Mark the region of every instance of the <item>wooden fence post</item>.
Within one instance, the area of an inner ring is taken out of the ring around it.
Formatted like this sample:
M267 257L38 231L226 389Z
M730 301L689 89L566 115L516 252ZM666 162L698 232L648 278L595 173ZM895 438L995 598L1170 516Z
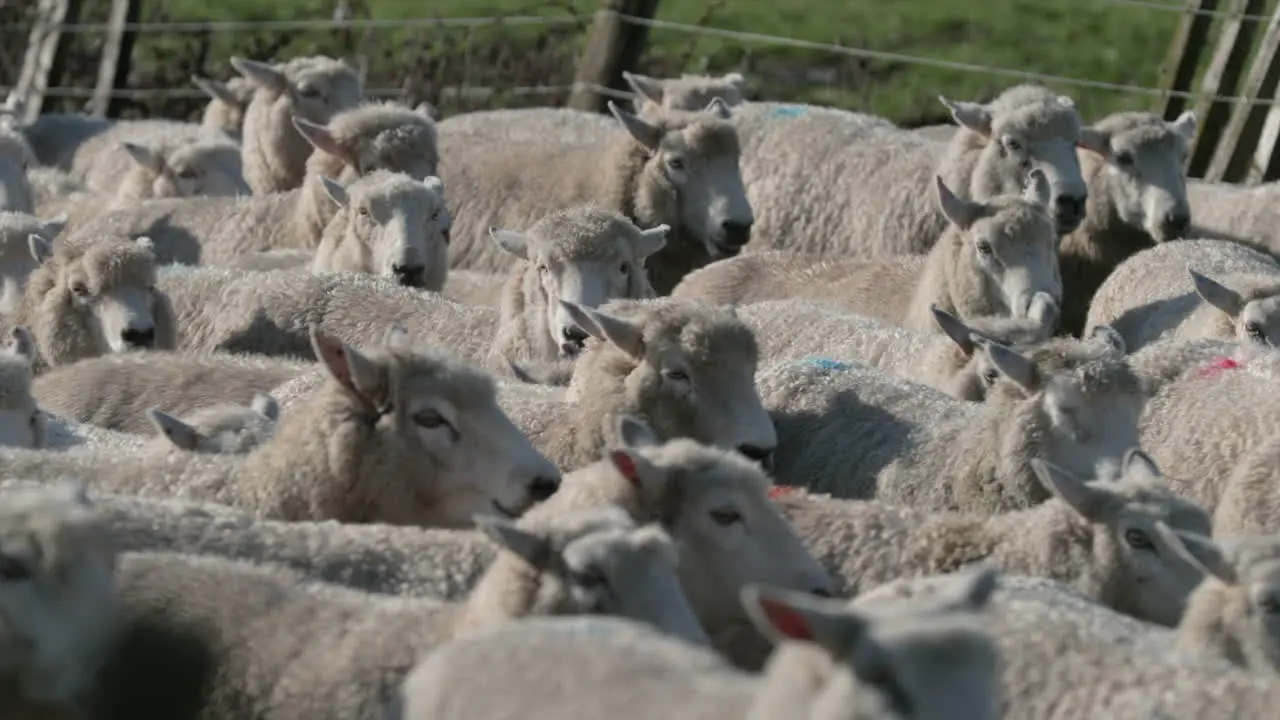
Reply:
M1216 98L1235 96L1239 88L1239 84L1253 45L1258 23L1254 20L1245 20L1243 16L1260 14L1266 11L1266 0L1231 0L1230 15L1223 20L1213 56L1197 91L1198 96L1194 110L1197 118L1197 135L1192 145L1188 173L1192 177L1201 177L1209 164L1231 112L1231 103Z
M20 101L21 115L20 120L25 123L32 122L40 114L48 88L56 84L61 74L63 59L60 43L63 34L61 25L74 22L79 15L80 0L40 0L37 10L37 17L30 33L21 71L13 92L15 97Z
M1280 8L1272 16L1242 90L1242 100L1234 109L1204 177L1207 181L1237 182L1245 178L1248 173L1280 75Z
M96 86L87 107L88 112L97 117L105 117L118 114L123 98L116 98L113 91L127 85L132 49L136 39L136 31L126 31L126 25L138 22L140 18L141 0L112 0L107 29L104 38Z
M622 15L651 19L656 13L658 0L602 0L601 6L596 12L586 45L575 72L574 86L568 104L572 108L594 112L604 112L608 98L598 88L609 88L624 92L628 90L621 73L634 68L644 51L648 33L647 26L627 21Z
M1166 58L1161 67L1158 84L1159 90L1188 92L1197 71L1201 54L1207 43L1208 33L1213 20L1212 16L1199 13L1214 11L1217 6L1217 0L1187 0L1185 12L1168 50ZM1161 96L1153 110L1171 122L1187 107L1186 99L1165 94Z

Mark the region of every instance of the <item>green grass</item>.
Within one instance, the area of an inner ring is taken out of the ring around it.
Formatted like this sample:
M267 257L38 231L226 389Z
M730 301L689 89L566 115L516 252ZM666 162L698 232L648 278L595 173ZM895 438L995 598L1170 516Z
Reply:
M658 19L955 62L970 63L1129 85L1153 87L1180 14L1093 0L661 0ZM370 87L399 87L409 73L435 92L448 87L568 84L584 36L580 28L485 27L468 30L457 28L399 28L366 32L344 39L336 32L223 32L203 41L197 36L147 34L137 45L134 85L150 87L181 84L192 70L226 76L226 58L235 53L264 58L306 52L338 53L359 50L371 58ZM828 51L655 29L639 71L654 75L739 70L749 75L758 98L813 102L878 113L904 125L946 121L937 94L960 98L986 98L1019 80L1013 77L862 58ZM590 14L598 4L593 0L431 0L365 0L375 19ZM146 20L248 20L328 18L334 0L151 0L145 7ZM1118 110L1152 108L1154 97L1063 84L1054 86L1076 98L1086 119ZM500 96L483 101L483 105L555 103L563 97L519 98Z

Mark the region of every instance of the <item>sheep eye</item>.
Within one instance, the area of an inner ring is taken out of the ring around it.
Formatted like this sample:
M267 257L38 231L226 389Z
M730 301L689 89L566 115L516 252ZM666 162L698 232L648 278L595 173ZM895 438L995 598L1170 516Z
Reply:
M668 166L673 170L683 170L685 166L683 159L678 157L668 157L667 162Z
M995 383L999 377L999 371L995 369L989 369L984 373L983 378L986 384L990 385Z
M1255 322L1250 321L1245 326L1246 332L1251 339L1259 341L1263 341L1263 335L1261 327Z
M544 264L539 264L537 267L539 273L543 274L547 274L549 271L548 267Z
M1018 140L1011 138L1006 138L1005 142L1005 146L1009 152L1017 153L1021 151L1023 146Z
M720 510L712 510L710 513L711 518L718 524L722 526L728 526L741 521L742 517L738 511L731 509L722 509Z
M674 381L687 381L689 378L688 374L685 370L679 369L664 370L664 374L667 379Z
M592 568L581 571L575 571L571 573L571 580L576 585L588 589L593 589L603 587L607 584L607 580L599 570Z
M980 241L977 245L977 249L978 253L984 256L989 256L993 254L993 249L990 243L986 241Z
M418 425L427 429L434 429L449 425L440 413L434 410L425 410L413 415L413 421Z
M629 263L622 263L620 267L620 273L624 275L629 273Z
M178 173L178 177L181 179L188 180L195 179L197 176L197 172L193 169L189 168L185 168Z
M431 220L434 221L438 220L440 216L440 211L436 209L431 216Z
M359 215L364 217L368 217L370 213L369 208L362 206L358 207L357 211Z
M32 574L30 568L23 562L15 558L8 556L0 556L0 577L7 581L20 581L30 579Z
M1138 530L1130 530L1125 532L1124 538L1127 543L1135 549L1142 550L1149 550L1154 549L1154 545L1146 534Z
M1132 154L1126 151L1127 152L1121 152L1115 155L1115 163L1121 167L1129 167L1133 165L1134 161Z
M299 88L299 93L302 97L313 98L318 97L320 94L316 88L308 86L303 86Z

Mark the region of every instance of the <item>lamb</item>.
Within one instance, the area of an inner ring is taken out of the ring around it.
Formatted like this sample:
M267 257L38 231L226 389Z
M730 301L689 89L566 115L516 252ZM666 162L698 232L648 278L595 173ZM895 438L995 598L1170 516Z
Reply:
M319 126L298 118L294 128L316 147L307 161L307 175L302 187L295 191L245 199L211 198L148 201L132 209L108 213L81 227L77 234L90 236L111 233L135 236L144 234L153 238L163 262L219 264L228 262L239 255L281 248L313 250L319 245L323 231L338 211L321 178L327 178L346 184L378 169L405 173L420 181L433 174L437 156L434 130L429 119L411 110L389 104L370 104L341 113L326 126Z
M354 273L315 274L286 271L244 273L223 269L171 266L159 275L158 286L173 299L182 332L178 348L193 352L224 352L313 357L306 329L312 322L348 343L359 346L380 341L388 324L400 324L418 338L449 349L459 359L482 363L489 351L498 320L497 310L459 305L435 293L405 287L389 279Z
M717 77L713 76L685 74L678 78L655 78L625 71L621 75L636 94L635 111L642 116L646 116L649 105L666 110L692 111L701 109L717 98L731 108L743 103L747 80L741 73L733 72Z
M155 259L149 238L131 241L108 237L94 242L59 242L53 247L37 236L32 236L30 250L39 265L28 279L19 307L9 318L9 326L25 325L34 333L38 352L32 369L38 374L48 369L100 355L146 349L173 349L176 340L174 313L165 292L156 290Z
M1128 448L1139 444L1137 425L1146 397L1125 358L1112 344L1096 338L1086 341L1058 338L1023 354L986 341L982 352L1001 375L982 404L957 401L940 392L875 370L850 366L832 371L804 365L774 366L756 379L779 436L774 468L775 481L851 499L872 499L925 510L954 510L985 514L1023 509L1047 500L1049 495L1036 477L1030 461L1037 458L1049 461L1078 476L1092 477L1099 463L1118 463Z
M15 127L11 118L0 116L0 211L32 213L35 209L32 185L27 177L27 171L37 163L34 152L20 131Z
M264 393L313 367L314 363L244 354L155 351L146 353L113 353L51 369L37 378L33 385L33 393L43 409L73 420L123 432L150 435L156 431L147 410L156 405L168 413L186 415L206 407L226 403L249 405L257 393Z
M940 205L950 224L926 257L906 256L869 261L858 257L822 258L797 253L771 252L749 254L714 264L688 275L672 292L673 296L734 304L795 297L830 301L857 313L885 320L919 332L939 332L931 308L935 305L965 320L982 315L1026 317L1034 294L1044 290L1059 304L1063 294L1057 254L1058 236L1047 210L1049 186L1044 174L1033 170L1023 197L1005 196L982 202L968 201L954 194L939 176L934 179ZM903 293L903 288L915 286L915 293Z
M65 227L67 218L62 216L44 219L21 212L0 212L0 317L7 317L16 312L21 302L27 278L34 272L38 264L31 250L31 236L35 235L47 243L55 240Z
M0 352L0 446L32 448L41 448L45 446L46 420L32 394L32 373L31 368L35 354L35 343L29 331L23 326L16 326L11 330L8 344Z
M1063 236L1059 252L1064 286L1062 330L1077 335L1083 332L1093 296L1125 258L1153 245L1190 236L1192 217L1186 189L1186 157L1196 130L1196 115L1188 110L1171 123L1152 113L1124 112L1107 117L1082 131L1080 160L1089 189L1087 215L1078 229Z
M1131 349L1138 349L1162 339L1189 340L1204 338L1231 338L1268 345L1280 340L1280 318L1270 319L1280 304L1273 296L1280 295L1280 265L1272 257L1242 245L1218 240L1188 240L1158 245L1137 254L1120 264L1100 287L1088 315L1087 326L1106 322L1122 334Z
M174 447L186 451L206 453L241 454L247 453L269 440L274 433L279 417L279 405L273 397L264 393L256 393L248 406L226 403L221 403L202 408L182 419L152 407L148 414L158 433L150 446L153 451L168 450Z
M580 720L603 717L636 720L679 717L736 720L747 718L878 718L982 720L997 718L999 661L985 630L983 614L995 584L993 572L973 574L958 591L906 612L858 613L843 607L844 601L822 600L757 585L743 593L742 602L756 625L778 646L762 676L735 671L704 650L665 638L636 624L610 619L533 619L450 641L417 664L388 710L387 720L458 720L474 718L520 717L529 720ZM477 680L480 669L490 677L499 672L506 684L502 693Z
M225 82L192 74L191 81L199 88L211 97L203 112L200 125L207 128L221 131L234 138L241 137L245 111L253 93L253 85L244 77L236 76Z
M992 516L930 512L872 501L843 501L790 492L776 498L786 519L840 584L838 595L847 598L899 578L949 573L979 562L999 569L1002 573L1043 577L1062 582L1089 598L1128 616L1171 627L1177 625L1187 601L1203 577L1201 565L1184 560L1174 549L1182 547L1155 530L1157 520L1181 532L1208 533L1211 519L1203 509L1175 495L1152 460L1135 447L1125 455L1118 479L1087 482L1051 463L1033 459L1031 467L1052 498L1032 508Z
M490 233L495 243L523 261L512 270L503 289L498 326L488 364L492 372L509 376L511 363L546 362L578 355L588 335L577 327L560 300L593 309L614 298L642 299L655 297L646 275L645 261L663 248L669 227L663 225L642 231L624 217L586 204L551 212L525 233L493 228Z
M146 629L153 645L119 642L109 657L120 673L145 674L172 691L132 702L152 715L216 718L278 717L377 719L393 691L420 656L451 637L479 632L530 615L616 614L643 622L690 643L706 642L675 579L676 550L666 534L654 527L638 527L619 509L603 508L560 519L552 526L529 526L486 517L476 523L504 549L472 594L462 603L372 597L364 593L307 582L284 569L212 558L160 553L131 553L121 556L117 573L119 623L130 630ZM195 656L197 663L148 663L151 652L168 659ZM105 684L107 696L125 695L125 689ZM187 714L175 712L175 706L193 707Z
M999 375L986 361L974 336L1022 350L1049 339L1057 320L1057 304L1048 293L1040 292L1033 298L1027 318L979 317L967 323L939 308L933 307L935 321L945 334L922 334L845 312L832 305L804 299L767 301L738 307L737 313L755 332L764 364L769 365L819 356L855 360L941 390L958 399L980 401L985 398L987 388Z
M574 368L570 392L575 385L589 390L577 393L575 403L558 403L522 419L518 410L510 410L538 448L563 469L572 470L595 461L601 450L616 440L615 419L627 413L645 421L663 441L684 437L742 454L761 463L770 463L777 436L754 385L758 351L753 332L727 310L674 299L659 298L648 300L613 300L596 310L561 302L577 326L591 337Z
M117 457L92 452L55 454L12 450L0 456L8 475L49 481L61 476L81 477L105 492L208 500L241 508L259 517L292 520L314 519L453 527L469 525L472 514L518 516L535 503L549 497L559 487L559 471L530 445L497 405L491 379L448 357L414 349L403 330L391 329L383 346L359 351L314 327L311 334L316 353L331 377L300 407L284 415L270 440L245 455L195 453Z
M355 70L344 62L323 56L303 56L274 66L234 56L230 61L234 69L255 87L244 115L242 154L245 178L255 195L283 192L301 187L312 145L295 126L293 117L324 125L336 114L359 105L363 94L362 84Z
M516 259L498 248L486 235L488 227L531 227L548 209L587 203L622 214L639 227L670 226L666 244L647 263L651 283L658 295L668 294L682 275L719 257L735 255L748 240L753 217L740 177L738 135L728 120L728 107L716 100L703 112L668 111L657 119L643 120L611 104L611 110L622 127L605 138L583 141L550 137L531 142L479 144L466 133L442 136L442 178L457 196L455 237L451 252L451 266L489 272L508 270ZM528 172L538 167L536 181Z
M801 155L787 144L755 152L750 179L743 168L750 201L758 219L748 251L780 249L809 254L875 257L927 253L948 225L927 190L936 174L960 197L979 202L1021 191L1028 169L1040 168L1050 185L1051 211L1058 235L1073 231L1085 217L1087 190L1074 147L1081 136L1081 121L1073 100L1032 84L1008 88L988 104L940 99L961 127L947 145L911 133L868 129L866 124L848 123L855 136L834 132Z

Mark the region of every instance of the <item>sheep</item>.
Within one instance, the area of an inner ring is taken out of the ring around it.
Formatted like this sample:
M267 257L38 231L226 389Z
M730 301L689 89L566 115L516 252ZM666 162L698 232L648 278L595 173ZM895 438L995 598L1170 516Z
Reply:
M248 406L222 403L201 408L181 419L153 407L147 414L158 432L150 447L152 451L168 450L174 447L191 452L241 454L248 453L271 438L279 418L279 405L273 397L264 393L256 393Z
M86 478L102 491L209 500L244 509L259 517L291 520L312 519L445 526L468 525L473 514L517 516L556 491L561 476L554 466L531 446L496 404L491 378L451 358L415 349L402 329L392 327L382 346L359 351L313 327L312 342L330 378L302 406L284 414L272 438L244 456L200 453L111 457L98 453L6 452L1 460L10 476L48 480L63 475Z
M984 563L1012 575L1033 575L1066 583L1085 596L1127 615L1171 627L1178 624L1188 597L1202 580L1201 566L1186 562L1154 527L1156 520L1184 532L1208 533L1211 521L1205 510L1175 495L1152 460L1135 447L1126 454L1117 479L1086 481L1050 463L1033 459L1031 467L1052 498L1036 507L992 516L933 512L872 501L821 499L793 491L776 498L785 518L839 582L839 596L852 597L875 586L900 578L953 572L974 563Z
M911 133L876 127L874 123L848 123L854 134L830 132L813 140L817 154L799 153L786 144L761 148L754 156L750 181L744 165L744 179L757 221L748 251L783 249L798 253L876 257L927 253L948 224L927 189L936 174L960 197L978 202L1021 191L1028 168L1039 168L1050 186L1051 212L1059 235L1075 230L1084 218L1087 192L1074 147L1081 136L1081 123L1074 101L1038 86L1020 85L1005 90L988 104L940 99L961 127L946 145Z
M264 393L313 367L313 363L243 354L154 351L146 353L113 353L54 368L36 378L32 392L43 409L73 420L123 432L150 435L156 431L146 411L156 405L169 413L185 415L202 408L222 403L248 405L257 393Z
M595 310L561 301L574 323L591 337L575 365L572 384L586 388L573 404L556 403L555 411L538 413L528 423L516 418L538 448L563 469L572 470L597 460L600 451L616 439L615 419L622 414L634 415L649 424L663 440L685 437L728 450L735 450L758 462L768 463L778 440L772 423L762 405L754 382L758 351L752 331L727 310L669 298L644 300L613 300Z
M906 612L856 613L835 600L822 600L759 585L743 592L742 601L754 622L778 647L762 675L737 672L703 649L668 639L637 624L610 619L531 619L451 641L420 661L408 675L385 715L388 720L458 720L473 718L521 717L530 720L582 720L605 717L635 720L678 717L735 720L750 718L804 718L815 720L842 718L897 718L981 720L998 718L999 659L983 626L985 609L995 585L994 573L974 573L958 591ZM503 693L478 680L481 669L487 678L499 674L504 680Z
M312 145L294 124L293 117L324 125L335 115L358 105L362 97L362 84L355 70L344 62L323 56L302 56L274 66L238 57L230 58L231 66L255 88L244 113L242 154L245 178L255 195L283 192L301 187Z
M116 584L112 577L117 563L108 532L95 513L81 486L68 485L48 488L28 488L6 492L0 499L0 533L5 549L3 572L4 582L0 587L0 674L4 688L5 717L85 717L99 672L108 660L116 633Z
M27 278L34 272L38 264L31 250L31 235L37 236L46 242L53 242L66 226L66 217L41 218L21 212L0 211L0 317L10 317L20 306Z
M46 419L32 394L32 366L35 354L35 342L27 328L16 325L10 332L9 341L0 352L0 446L35 448L43 448L46 443Z
M190 123L164 119L121 120L114 121L81 114L43 114L21 129L41 164L65 170L71 179L84 183L89 172L110 178L112 169L119 174L126 172L133 162L127 155L116 151L122 142L146 143L167 147L208 139L235 142L228 135Z
M874 499L921 509L992 513L1027 508L1049 498L1029 463L1036 458L1050 461L1081 477L1092 477L1099 462L1117 463L1129 447L1139 445L1137 425L1146 397L1125 358L1111 343L1097 338L1086 341L1063 339L1047 342L1025 354L985 341L982 350L1000 376L982 404L961 402L932 389L875 370L851 366L832 371L808 365L780 365L763 372L756 382L779 435L773 475L777 481L851 499Z
M1196 115L1189 110L1170 123L1151 113L1128 112L1113 114L1082 130L1080 160L1088 187L1087 215L1079 227L1062 238L1059 252L1064 286L1062 330L1077 335L1083 332L1093 295L1126 258L1153 245L1189 236L1192 218L1186 190L1186 157L1196 130Z
M654 526L638 527L617 508L597 508L539 527L487 518L476 522L503 550L474 591L463 603L374 597L351 590L311 583L284 569L213 558L160 553L126 553L120 558L117 579L120 623L129 628L148 628L154 647L118 643L109 660L123 671L149 671L150 682L192 689L191 697L174 697L172 691L145 703L132 700L150 716L174 712L164 701L195 705L201 718L304 717L378 720L392 693L419 658L452 637L478 633L529 615L617 614L646 624L690 644L706 643L675 578L676 549L666 534ZM185 664L172 662L152 668L146 650L178 658L183 648L204 662ZM108 696L125 693L119 687L105 686Z
M1100 286L1087 316L1086 327L1107 322L1121 334L1132 351L1162 339L1238 338L1242 342L1270 344L1280 339L1280 320L1273 322L1270 317L1278 303L1271 297L1280 293L1280 265L1272 257L1239 244L1216 240L1189 240L1161 244L1136 254L1121 263Z
M719 303L743 303L779 298L801 297L833 302L851 311L891 322L919 332L939 332L931 308L935 305L966 320L981 315L1027 316L1034 293L1045 291L1060 304L1063 292L1057 257L1058 237L1046 208L1050 188L1043 173L1032 170L1024 196L1004 196L981 202L969 201L954 194L939 175L934 180L939 203L950 225L927 256L906 256L869 261L861 258L825 258L795 253L775 252L753 253L713 264L687 275L671 294L676 297L697 298ZM913 294L902 289L915 286Z
M979 317L966 322L934 306L933 315L944 335L916 333L869 318L843 312L833 305L804 299L768 301L738 307L736 312L755 332L764 365L801 360L814 355L859 361L941 390L958 399L978 401L985 399L986 389L999 375L985 360L973 336L1022 350L1049 339L1057 319L1057 304L1048 293L1040 292L1034 297L1027 318Z
M221 131L234 138L241 137L245 111L252 96L254 86L242 76L233 77L225 82L192 74L191 82L211 97L202 114L201 125L207 128Z
M753 216L740 179L738 138L724 104L716 100L703 112L667 111L658 119L644 120L613 105L609 108L622 127L604 138L578 142L574 139L543 138L536 142L478 144L468 133L442 136L442 177L457 198L455 236L451 251L451 266L489 272L508 270L516 259L496 246L486 235L488 227L530 227L549 209L587 202L622 214L639 227L670 226L666 245L647 262L651 284L659 296L668 293L685 273L718 257L736 255L748 240ZM530 168L538 168L538 179L530 177Z
M436 165L435 132L430 120L409 109L388 104L368 104L341 113L323 127L298 118L294 128L316 147L307 161L307 175L300 190L244 199L212 198L149 201L131 209L111 212L83 225L76 234L92 236L111 233L135 236L144 234L153 238L162 262L221 264L243 254L280 248L313 249L319 246L323 230L340 208L329 195L322 177L346 184L378 169L404 173L421 181L434 174L425 169Z
M158 277L158 286L172 298L181 329L179 349L195 352L224 352L313 357L306 327L312 322L348 343L359 346L380 341L388 324L398 323L418 337L447 348L460 359L482 363L487 356L498 321L497 310L459 305L435 293L408 288L388 279L364 274L340 273L320 275L287 271L245 273L223 269L170 266Z
M173 349L176 339L174 312L165 293L155 288L155 260L148 237L132 241L106 237L96 242L58 242L53 248L40 237L32 235L30 250L39 265L28 279L19 307L9 318L9 326L26 325L36 338L37 356L32 367L37 374L54 367L101 355L145 349Z
M577 327L560 302L562 300L593 309L614 298L642 299L655 297L645 270L646 259L661 251L669 228L665 225L642 231L624 217L586 204L551 212L525 233L497 228L490 229L494 243L523 261L512 269L503 288L498 325L490 356L490 371L507 376L512 363L545 362L578 355L588 335Z
M113 207L125 207L142 200L155 198L207 196L222 197L247 196L251 191L244 178L238 144L222 138L209 138L165 144L150 142L122 142L113 150L128 157L131 162L125 168L97 166L88 169L83 181L87 189L113 197Z
M655 78L623 70L622 77L636 94L635 101L635 112L644 117L650 105L666 110L692 111L701 109L717 98L731 108L743 103L747 80L741 73L733 72L717 77L713 76L685 74L678 78Z
M0 211L32 213L35 209L32 185L26 172L36 164L36 158L33 150L21 132L15 127L11 118L0 116Z

